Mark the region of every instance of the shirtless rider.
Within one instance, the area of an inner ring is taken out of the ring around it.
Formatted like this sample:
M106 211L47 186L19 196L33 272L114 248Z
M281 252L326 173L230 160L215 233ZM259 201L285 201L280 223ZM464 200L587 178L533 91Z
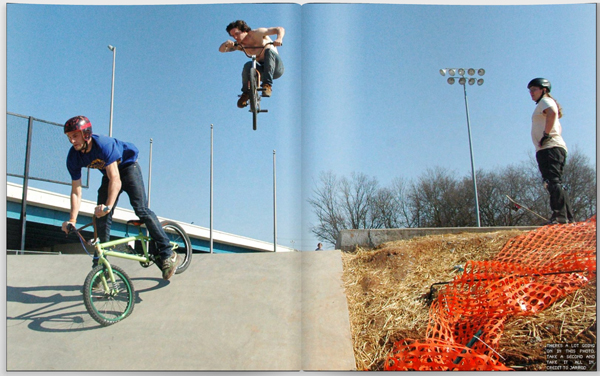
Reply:
M226 40L219 48L219 52L225 52L242 51L240 45L245 47L247 53L251 56L260 53L257 57L257 69L261 74L262 80L262 97L270 97L272 90L273 80L279 78L284 72L284 67L283 62L278 54L276 47L281 46L285 31L283 27L259 28L253 30L247 25L245 21L238 20L229 24L226 28L227 33L236 41ZM249 73L253 63L249 61L244 66L242 73L242 94L237 103L238 108L243 108L248 105L249 95L249 88L246 86L249 79ZM261 48L270 42L274 43L271 45L267 45L261 53ZM273 42L269 35L276 35L276 39ZM259 46L259 48L247 48Z

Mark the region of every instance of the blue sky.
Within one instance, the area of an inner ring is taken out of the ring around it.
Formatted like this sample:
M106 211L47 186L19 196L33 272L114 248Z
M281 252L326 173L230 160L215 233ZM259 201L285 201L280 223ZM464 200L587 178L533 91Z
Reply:
M112 61L107 45L117 46L113 128L113 137L134 142L140 150L140 163L147 172L150 137L153 141L152 191L151 204L157 215L209 227L210 125L214 124L214 229L272 242L273 238L273 149L277 154L277 224L279 244L303 250L314 250L317 241L309 231L315 220L307 202L322 171L332 171L343 177L355 171L375 177L385 186L395 178L415 179L428 168L440 166L461 176L470 176L470 159L462 85L448 85L438 71L445 67L485 68L484 85L467 87L476 168L490 170L527 160L534 150L530 138L530 119L534 106L525 87L533 77L546 77L552 81L554 97L564 106L563 135L568 145L596 160L596 4L568 5L489 6L377 4L285 4L240 3L126 6L7 5L7 111L60 123L80 113L89 117L96 133L108 134ZM236 19L245 19L251 27L284 26L287 32L279 50L287 71L273 86L273 96L262 101L269 113L259 115L258 130L253 132L250 113L235 106L241 83L240 71L247 58L241 53L219 54L218 46L228 38L224 26ZM93 171L90 189L84 190L84 198L95 200L100 174ZM68 194L70 187L31 182L35 186ZM66 137L60 147L67 153L69 146ZM123 195L119 205L129 207Z

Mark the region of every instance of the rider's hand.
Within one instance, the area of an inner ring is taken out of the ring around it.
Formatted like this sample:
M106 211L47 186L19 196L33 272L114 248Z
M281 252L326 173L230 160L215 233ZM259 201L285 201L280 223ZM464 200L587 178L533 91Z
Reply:
M279 47L277 46L282 46L282 41L280 40L275 40L273 43L274 46Z
M74 227L76 227L76 222L74 221L64 221L62 225L62 229L66 234L70 234L69 233L68 225L70 224Z
M94 215L98 218L102 217L106 215L110 212L110 208L102 204L96 206L94 211Z
M540 147L543 147L545 143L551 139L552 138L548 133L544 132L543 137L540 139L539 144Z
M237 42L231 41L232 40L228 40L225 42L225 46L228 51L230 51L235 50L237 46Z

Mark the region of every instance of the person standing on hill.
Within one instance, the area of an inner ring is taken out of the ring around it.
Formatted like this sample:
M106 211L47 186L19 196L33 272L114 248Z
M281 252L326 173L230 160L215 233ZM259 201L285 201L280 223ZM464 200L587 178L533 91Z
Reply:
M561 135L563 131L559 120L562 116L562 108L550 94L551 84L546 78L535 78L529 82L528 87L531 98L537 104L532 116L531 138L536 149L536 159L545 185L550 195L550 205L552 212L549 224L565 223L574 222L568 195L564 188L562 179L567 156L567 146Z

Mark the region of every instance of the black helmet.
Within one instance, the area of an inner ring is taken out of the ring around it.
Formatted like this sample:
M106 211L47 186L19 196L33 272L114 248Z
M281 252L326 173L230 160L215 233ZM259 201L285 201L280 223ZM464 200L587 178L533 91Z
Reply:
M76 116L66 121L64 128L64 133L73 131L78 130L82 132L83 138L86 143L91 138L92 132L92 127L91 123L87 117L83 116Z
M542 88L546 88L548 92L548 94L551 90L551 84L548 79L542 78L536 78L532 80L531 80L528 85L527 87L528 89L532 87L532 86Z

